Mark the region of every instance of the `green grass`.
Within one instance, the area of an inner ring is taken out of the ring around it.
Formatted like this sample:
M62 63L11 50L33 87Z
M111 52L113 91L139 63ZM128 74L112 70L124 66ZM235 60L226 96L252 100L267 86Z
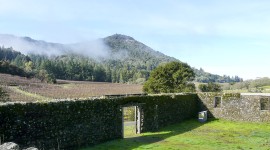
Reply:
M270 92L270 86L263 86L262 88L265 90L263 91Z
M264 123L255 123L235 122L220 120L216 120L210 121L206 123L200 123L196 120L190 120L181 123L169 126L163 128L158 132L151 132L142 134L137 137L133 137L122 139L115 140L91 147L83 149L81 150L96 150L115 149L113 150L122 149L128 150L135 149L155 149L162 150L166 149L197 150L216 150L241 149L266 150L270 150L270 124Z
M136 133L136 126L134 125L130 125L132 126L125 126L124 129L124 137L126 138L135 137L139 135L137 134Z
M234 90L224 90L221 92L228 93L248 93L250 92L246 89L236 89Z

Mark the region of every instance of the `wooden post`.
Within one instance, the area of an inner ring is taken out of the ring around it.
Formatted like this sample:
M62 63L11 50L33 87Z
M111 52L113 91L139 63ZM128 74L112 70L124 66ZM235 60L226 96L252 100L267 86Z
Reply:
M137 117L136 122L136 134L140 134L141 132L141 107L140 106L136 106L137 109L136 110Z
M124 107L120 107L122 108L120 109L122 112L122 138L124 138Z

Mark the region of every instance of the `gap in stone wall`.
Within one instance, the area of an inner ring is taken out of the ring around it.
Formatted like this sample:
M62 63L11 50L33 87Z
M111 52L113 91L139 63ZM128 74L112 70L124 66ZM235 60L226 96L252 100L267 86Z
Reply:
M130 106L128 107L123 107L123 138L127 138L136 136L136 119L137 121L136 116L136 106Z

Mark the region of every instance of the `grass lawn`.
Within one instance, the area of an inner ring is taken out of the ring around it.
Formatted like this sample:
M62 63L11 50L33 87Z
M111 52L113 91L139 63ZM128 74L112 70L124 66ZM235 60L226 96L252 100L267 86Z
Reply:
M125 126L124 129L124 137L126 138L133 137L137 137L138 135L136 133L136 126L134 125L130 126Z
M269 92L270 90L270 86L263 86L262 89L263 87L264 91Z
M270 124L264 123L256 123L234 122L222 120L213 120L206 123L200 123L195 120L189 120L178 124L171 125L161 129L159 132L152 132L141 134L140 136L121 139L116 140L97 145L96 146L83 149L84 150L88 150L123 149L127 150L136 149L161 149L159 150L169 149L174 150L172 149L201 150L216 150L225 149L223 150L239 149L270 150Z

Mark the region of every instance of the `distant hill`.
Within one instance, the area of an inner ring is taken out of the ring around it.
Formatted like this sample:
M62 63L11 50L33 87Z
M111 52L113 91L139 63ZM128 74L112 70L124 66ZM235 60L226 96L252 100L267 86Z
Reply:
M118 34L114 34L114 35L106 37L107 38L102 39L106 45L110 48L113 55L113 59L119 58L119 53L123 53L127 54L128 58L131 59L137 59L139 60L143 58L144 60L142 61L146 61L154 59L154 60L167 61L180 61L172 57L170 57L158 51L156 51L142 43L129 36ZM120 57L123 58L127 58L125 57Z
M52 43L39 40L35 40L29 37L18 37L11 35L0 35L0 44L2 47L0 53L0 57L2 52L10 47L15 50L22 53L20 56L14 55L10 62L22 68L25 68L25 63L30 61L34 64L29 68L28 64L28 70L38 74L40 70L44 70L50 75L60 79L81 80L114 82L129 83L142 83L149 77L150 71L157 67L160 64L175 61L181 61L175 58L170 57L160 52L156 51L142 43L129 36L117 34L96 40L72 44L66 44ZM238 82L242 79L238 77L221 76L212 74L205 72L201 69L194 68L196 75L196 81L203 82ZM27 54L31 60L18 61L19 57L26 57Z

